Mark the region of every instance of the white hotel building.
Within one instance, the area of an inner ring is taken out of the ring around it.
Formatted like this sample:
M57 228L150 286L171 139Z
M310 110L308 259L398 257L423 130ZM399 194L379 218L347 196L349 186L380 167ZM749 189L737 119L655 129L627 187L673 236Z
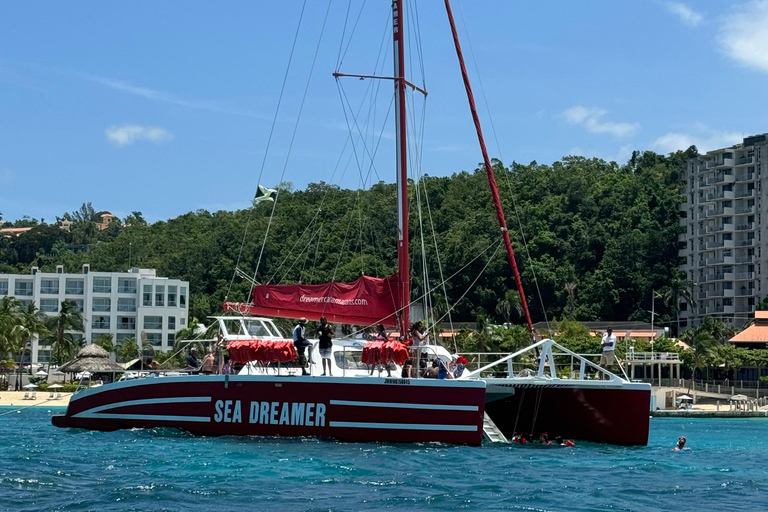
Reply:
M681 248L678 255L686 259L681 267L689 280L697 283L694 295L696 306L685 305L680 317L687 327L698 325L707 315L737 326L752 318L755 307L761 296L768 295L768 211L764 223L762 215L763 196L768 193L768 133L744 138L742 144L709 152L690 159L686 170L680 178L686 183L680 191L687 199L680 207L681 213L680 225L686 229L680 236ZM764 244L767 251L761 251Z
M61 303L65 300L73 301L83 314L85 333L72 333L83 338L89 343L103 334L112 334L115 344L134 336L140 347L143 338L150 342L156 351L166 351L173 347L176 331L187 327L189 282L156 276L156 270L134 268L126 272L92 272L86 263L79 274L65 273L63 266L59 265L55 273L43 273L33 266L31 274L0 274L0 298L7 295L17 298L25 308L31 302L51 317L58 313ZM50 358L50 347L41 347L36 337L32 342L31 362L48 362Z

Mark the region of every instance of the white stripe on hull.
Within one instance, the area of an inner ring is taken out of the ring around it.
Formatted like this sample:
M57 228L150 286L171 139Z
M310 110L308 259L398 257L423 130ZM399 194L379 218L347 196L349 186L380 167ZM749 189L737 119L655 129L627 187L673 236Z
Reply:
M181 422L210 423L211 417L181 416L153 415L137 414L106 413L96 414L80 413L74 417L92 419L106 419L129 420L145 420L158 421Z
M479 410L477 406L435 404L404 403L394 402L377 402L361 401L339 400L330 400L331 405L357 406L362 407L379 407L388 408L411 409L434 410L459 411L469 411L474 412Z
M210 422L210 417L180 416L148 415L144 414L108 413L101 413L101 411L132 406L165 404L184 403L208 403L212 401L212 397L171 397L169 398L161 398L134 400L113 403L95 407L73 415L76 418L93 418L116 419L156 420L204 422Z
M477 425L455 425L433 424L418 424L396 423L378 423L356 422L330 421L329 427L355 428L374 429L409 430L422 430L445 431L465 431L474 432L478 430Z

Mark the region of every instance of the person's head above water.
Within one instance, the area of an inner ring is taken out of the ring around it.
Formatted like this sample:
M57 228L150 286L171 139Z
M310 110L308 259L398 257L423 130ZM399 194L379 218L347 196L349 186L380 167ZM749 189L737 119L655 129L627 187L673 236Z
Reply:
M686 443L686 437L684 436L680 436L678 440L678 447L682 448Z

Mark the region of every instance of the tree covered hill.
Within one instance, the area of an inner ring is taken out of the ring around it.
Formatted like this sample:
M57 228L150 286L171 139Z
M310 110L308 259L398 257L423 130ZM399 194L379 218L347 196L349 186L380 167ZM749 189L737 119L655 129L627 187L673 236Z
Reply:
M210 212L201 210L147 226L139 211L101 231L93 228L95 212L89 204L61 218L72 221L71 232L27 218L14 224L34 227L20 236L0 239L0 273L26 273L33 264L49 272L62 263L67 271L76 271L86 262L96 271L122 271L132 266L158 269L158 274L190 281L192 315L201 319L220 310L223 299L245 300L251 283L233 275L236 265L251 276L257 264L268 225L269 231L256 278L258 282L307 283L353 280L362 274L384 276L396 271L396 185L381 182L366 190L348 190L320 182L295 191L282 184L277 202L264 201L247 210ZM568 157L549 166L535 163L505 167L497 161L493 162L534 321L548 318L567 316L578 320L648 320L651 294L681 279L678 270L678 174L696 148L666 156L636 152L626 165L579 157ZM452 318L467 321L486 316L500 322L506 314L499 305L515 285L502 249L495 252L500 237L485 173L483 168L446 177L426 177L417 183L410 183L411 243L414 299L425 293L424 262L439 314L447 310L438 263L442 265L448 304L453 304L469 289L455 309ZM674 304L656 305L672 324ZM523 245L519 226L523 227L527 245Z

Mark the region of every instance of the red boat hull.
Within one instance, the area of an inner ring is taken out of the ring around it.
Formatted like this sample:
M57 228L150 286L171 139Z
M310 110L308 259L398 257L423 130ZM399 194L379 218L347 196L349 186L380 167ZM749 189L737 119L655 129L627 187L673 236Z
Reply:
M337 377L238 376L192 376L147 378L120 382L84 391L73 396L65 415L51 418L55 426L107 431L135 428L175 427L200 435L277 436L320 436L352 441L411 442L439 442L474 445L481 445L486 383L478 381Z
M649 430L650 386L642 384L603 384L587 381L580 384L513 384L514 395L494 400L494 389L505 380L488 379L489 400L486 404L486 412L505 435L510 438L516 433L537 438L540 433L545 432L552 438L559 436L568 439L622 445L647 445Z

